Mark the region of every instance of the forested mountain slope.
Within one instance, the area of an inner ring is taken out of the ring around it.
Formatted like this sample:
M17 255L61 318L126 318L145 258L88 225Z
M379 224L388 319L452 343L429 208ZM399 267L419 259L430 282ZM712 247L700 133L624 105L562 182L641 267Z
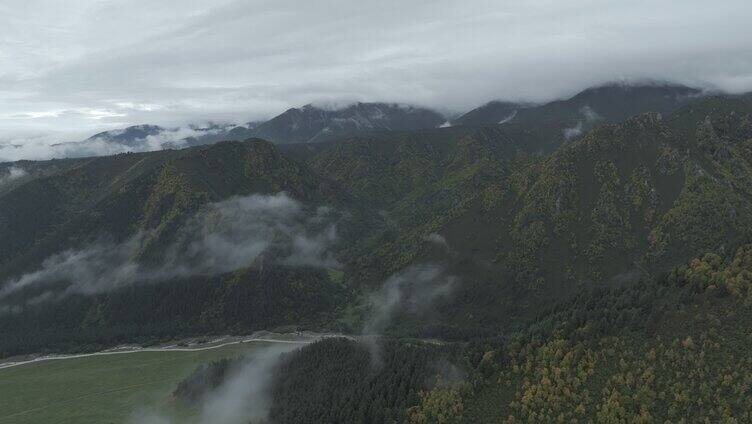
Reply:
M743 245L724 256L708 253L657 278L626 287L607 287L581 295L532 321L528 328L508 338L503 347L490 345L474 350L474 378L451 389L434 389L426 394L417 410L420 417L442 417L443 422L540 422L746 422L750 420L750 384L752 377L747 352L752 343L747 331L752 315L749 302L750 245Z
M80 142L60 143L52 146L56 157L76 157L110 154L129 151L147 151L212 144L221 141L260 138L279 144L318 143L350 137L363 137L388 138L391 132L426 130L452 125L471 128L504 125L507 130L544 138L548 147L560 144L600 125L620 122L630 117L648 112L670 114L679 107L706 94L699 89L665 83L610 84L586 89L570 98L538 104L503 101L493 101L465 113L449 122L440 113L422 107L385 103L356 103L338 107L309 104L298 108L292 108L268 120L238 124L216 123L170 128L147 124L100 132Z
M750 400L752 377L748 352L752 339L746 330L752 322L750 299L752 276L752 246L744 243L727 255L705 254L652 279L644 279L627 287L604 284L596 289L580 290L576 298L541 312L516 331L492 338L477 338L441 345L412 341L382 340L382 352L386 359L381 368L372 366L366 343L342 339L327 339L282 356L271 368L276 376L267 390L270 399L265 416L267 422L284 423L306 422L309 418L334 423L357 422L457 423L578 422L746 422L752 419ZM204 365L175 388L175 401L199 404L236 377L239 360Z
M456 125L478 126L482 125L515 124L534 125L560 131L569 130L569 136L578 135L596 125L619 122L636 115L648 112L655 112L668 115L681 106L702 95L700 90L686 86L655 83L657 84L610 84L586 89L567 99L554 101L538 105L522 103L495 101L470 111L453 122Z
M282 144L289 143L305 143L325 141L365 132L391 130L398 131L435 128L446 121L439 113L423 108L383 103L363 103L359 102L342 108L324 108L309 104L300 108L292 108L252 129L252 135Z
M193 335L248 332L281 327L363 334L353 340L328 340L286 355L278 370L290 378L274 381L268 418L273 422L300 422L310 415L337 422L451 422L658 421L705 418L713 422L748 422L750 374L741 366L752 343L744 330L752 320L749 307L752 212L752 99L748 96L712 96L694 99L668 114L647 113L594 129L568 141L524 126L459 127L377 133L320 143L279 146L257 139L174 150L65 161L9 164L29 170L0 192L0 356L43 351L91 350L126 342L146 342ZM316 401L306 401L306 393L319 393Z
M303 266L287 267L262 259L279 237L292 237L290 226L323 227L323 222L309 222L304 219L330 219L328 213L316 211L319 206L358 208L335 184L317 177L304 166L283 156L268 141L248 140L184 150L122 155L84 160L56 174L40 176L2 195L0 218L3 287L1 320L4 352L81 347L90 343L111 343L120 340L211 331L232 326L250 331L277 325L304 322L338 305L344 292L324 269ZM330 242L325 228L311 233L312 243L325 236L322 244ZM240 257L223 258L246 244L267 249L234 252ZM306 247L283 244L293 253L307 254ZM342 234L359 232L355 224L340 226ZM200 249L231 249L207 255ZM246 309L248 295L257 307ZM146 284L157 273L159 284ZM273 215L278 204L283 215ZM309 297L298 297L310 289Z
M352 331L360 327L364 298L360 295L379 286L387 277L413 264L440 263L462 281L449 298L439 300L431 324L405 318L395 332L454 338L469 334L493 334L519 324L550 304L572 297L581 286L625 284L746 238L752 225L750 101L747 97L711 97L696 100L665 118L655 112L601 127L559 148L541 134L509 128L451 128L382 134L311 145L279 148L264 141L229 142L177 151L164 151L79 160L52 173L35 176L1 195L0 226L2 230L0 274L7 285L68 251L99 243L135 243L127 254L139 263L159 263L190 225L193 216L235 196L287 194L314 218L316 208L333 209L340 218L327 253L335 257L323 269L305 271L313 279L331 280L331 289L339 292L337 306L317 296L308 300L329 305L327 322L314 320L320 325ZM135 290L131 285L93 297L115 298L180 287L181 281L209 276L179 276L170 284ZM65 325L79 329L93 298L78 293L52 304L67 311L66 303L85 302L73 307L78 317ZM248 271L241 280L252 286L264 278ZM22 299L40 289L23 288L7 299ZM221 319L200 329L223 329L232 323ZM15 319L23 320L38 307L29 304ZM296 267L277 263L272 268L293 272ZM268 260L246 265L258 270ZM207 314L206 309L191 306L193 313ZM293 319L281 319L274 324L294 324ZM199 331L189 325L180 331ZM148 335L151 329L133 330Z
M411 138L383 140L354 139L338 142L307 159L315 171L339 182L353 194L380 207L391 225L372 242L369 255L358 262L358 281L380 280L412 263L434 261L447 264L464 279L443 315L454 330L432 322L433 331L456 333L513 322L544 305L569 296L581 285L623 284L685 261L693 256L739 241L748 235L752 210L748 188L751 180L749 156L749 102L743 98L710 98L698 100L666 117L649 113L618 124L603 126L545 156L536 155L538 148L520 141L505 129L483 129L468 133L455 129L456 138L424 140L424 132ZM430 240L432 233L441 238L443 247Z
M119 155L78 161L76 166L59 173L35 179L5 194L0 209L0 227L5 235L0 243L0 256L6 265L38 252L41 256L69 246L72 241L103 235L121 238L140 230L156 230L155 237L179 225L181 220L204 203L224 199L232 195L288 193L299 200L338 203L346 196L325 180L320 180L303 166L281 155L268 142L258 141L232 142L186 150Z

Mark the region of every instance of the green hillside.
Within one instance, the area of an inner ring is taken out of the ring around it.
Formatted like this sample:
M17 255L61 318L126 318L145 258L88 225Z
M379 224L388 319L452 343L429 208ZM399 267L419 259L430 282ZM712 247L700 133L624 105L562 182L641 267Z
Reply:
M95 350L125 342L146 342L198 335L248 332L279 327L384 335L387 370L367 369L369 340L328 340L286 356L277 369L287 377L273 387L272 422L302 422L312 415L333 422L650 422L749 422L749 337L752 221L752 102L749 96L675 97L657 106L639 91L635 108L660 110L632 116L628 107L583 134L568 139L550 126L521 122L492 127L465 126L414 131L374 132L318 144L276 146L259 139L174 150L32 165L39 169L0 193L0 307L0 357L31 352ZM258 201L274 207L242 210L240 226L223 229L226 204ZM240 265L218 266L259 241L252 236L270 230L262 250ZM115 259L79 273L77 257ZM196 246L216 248L221 254L204 258ZM445 281L440 288L425 284L424 278Z
M133 259L147 263L158 259L193 214L207 204L233 195L285 193L312 205L341 205L349 196L333 184L318 178L302 165L281 155L270 143L259 141L222 143L188 150L133 154L90 159L62 172L34 179L4 195L0 208L0 227L6 235L0 242L3 260L0 274L6 278L36 269L49 256L65 250L84 247L103 238L119 242L138 234L145 234ZM328 273L319 269L248 269L225 275L177 279L167 283L112 291L96 296L72 296L43 307L27 307L21 313L3 314L0 323L4 336L0 348L6 355L41 350L73 350L111 344L133 339L141 340L228 330L249 331L286 324L305 324L339 305L345 293L341 286L331 281ZM245 310L241 302L249 296L258 309ZM296 287L311 291L310 296L302 299ZM270 291L267 297L256 296L263 291ZM243 318L230 317L239 313Z
M84 160L55 174L39 176L2 195L0 226L7 236L0 243L4 259L0 272L6 278L33 270L48 256L105 237L120 241L147 230L137 254L141 261L156 260L190 218L205 205L236 195L285 193L307 205L332 207L348 216L340 225L336 254L343 267L342 284L326 283L328 272L279 268L279 275L298 275L315 294L304 298L318 311L308 320L297 306L294 315L271 308L289 319L265 320L253 326L222 311L218 320L207 324L217 298L184 300L175 292L160 309L175 307L198 315L182 321L180 333L308 322L341 328L331 319L394 272L418 262L441 262L463 280L451 302L437 304L441 315L429 325L404 321L402 332L453 338L464 333L492 334L515 325L555 301L570 298L579 288L630 282L745 238L752 220L749 105L748 99L711 97L696 100L669 116L646 114L597 129L555 150L534 133L502 128L454 128L375 135L306 147L278 148L263 141L229 142L177 151L130 154ZM119 322L145 337L153 331L140 326L125 312L111 314L113 305L183 284L208 285L206 296L218 290L211 281L242 281L250 291L264 286L263 276L251 268L234 276L186 279L133 291L111 292L98 299L73 297L44 310L27 309L21 317L1 317L2 322L26 322L26 314L40 314L39 318L72 314L65 327L80 330L87 314L109 315L100 328ZM447 242L443 247L429 240L434 234ZM357 318L342 329L353 331Z

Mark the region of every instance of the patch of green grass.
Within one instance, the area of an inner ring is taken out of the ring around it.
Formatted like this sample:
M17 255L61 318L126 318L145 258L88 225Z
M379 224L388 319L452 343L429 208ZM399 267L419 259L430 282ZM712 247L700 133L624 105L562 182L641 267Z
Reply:
M208 350L189 352L182 351L154 352L144 352L47 361L0 370L0 424L43 423L116 423L127 422L132 415L146 409L172 412L176 409L170 395L176 384L193 371L197 365L222 358L235 357L269 345L265 342L253 342L226 346Z
M340 270L332 268L327 268L326 271L331 281L341 286L345 285L344 284L344 272Z

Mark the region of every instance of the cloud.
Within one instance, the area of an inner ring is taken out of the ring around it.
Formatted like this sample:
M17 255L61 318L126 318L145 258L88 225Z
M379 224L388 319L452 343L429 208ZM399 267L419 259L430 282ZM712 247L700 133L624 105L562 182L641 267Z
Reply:
M511 121L515 118L517 114L517 110L513 110L512 113L499 121L499 124L503 124L507 123Z
M603 119L596 111L589 106L585 106L580 109L580 113L582 117L574 126L563 129L563 134L565 139L568 140L576 137L582 134L584 130L584 126L588 125Z
M163 249L164 254L158 263L146 265L136 259L144 246L155 235L149 232L141 232L120 243L101 241L80 249L72 249L54 255L46 259L38 270L7 281L0 289L0 301L6 301L0 309L17 310L22 306L8 298L26 289L33 288L41 289L42 293L21 303L28 306L74 294L90 295L109 291L132 284L154 282L189 276L222 274L249 266L258 260L270 261L289 266L306 266L335 268L341 266L333 256L331 249L337 238L332 209L321 207L312 211L283 193L275 195L254 195L232 198L208 205L185 224L174 239Z
M423 237L424 240L438 245L443 247L448 248L448 244L446 238L443 236L437 233L431 233Z
M457 277L446 274L444 270L440 265L432 264L420 264L411 266L389 277L378 291L369 296L371 311L364 324L362 331L371 354L373 363L377 365L380 363L380 350L377 339L372 336L379 336L385 331L399 312L411 315L417 315L425 311L438 298L449 295L458 281Z
M168 148L178 148L187 147L185 139L218 133L222 129L201 129L185 127L165 129L157 134L134 140L127 144L103 137L90 138L83 141L61 141L58 134L18 134L0 140L0 162L9 162L23 159L32 160L46 160L56 158L70 158L111 155L128 152L140 152L162 150ZM112 131L116 134L117 130Z
M264 422L268 417L272 402L270 390L274 379L274 368L279 362L283 353L299 349L298 345L278 344L254 352L245 358L242 364L226 378L224 382L203 401L200 423L213 424L227 424Z
M290 108L313 102L364 101L390 101L430 106L445 111L465 111L494 99L543 101L566 96L584 88L612 80L667 79L683 83L707 85L738 92L752 89L752 53L747 44L750 6L747 0L728 0L722 5L696 0L601 2L593 0L558 1L550 0L516 1L471 0L461 3L448 0L374 3L328 0L313 3L228 0L167 0L157 3L144 0L73 0L63 3L51 0L5 0L0 9L0 127L8 131L40 129L67 131L98 130L146 122L171 127L204 120L239 122L267 118Z
M574 138L582 134L583 130L583 125L581 121L578 121L574 126L566 128L563 129L564 138L567 140Z
M266 422L272 404L271 387L274 381L274 371L285 353L300 349L302 345L290 344L275 344L254 350L232 367L219 386L204 395L198 401L199 410L197 418L187 421L196 424L236 424ZM128 421L133 424L171 424L178 421L152 410L137 410Z
M0 174L0 186L13 181L24 177L29 174L27 172L24 168L17 166L10 166L5 174Z
M604 118L600 115L593 109L589 106L585 106L580 109L580 111L586 123L592 123L603 119Z

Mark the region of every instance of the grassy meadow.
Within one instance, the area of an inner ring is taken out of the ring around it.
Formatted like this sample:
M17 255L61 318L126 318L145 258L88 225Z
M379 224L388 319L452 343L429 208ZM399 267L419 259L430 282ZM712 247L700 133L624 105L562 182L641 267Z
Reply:
M0 424L79 423L116 423L127 422L143 410L156 410L162 413L184 417L192 412L174 404L170 395L176 384L193 370L199 364L222 358L235 357L272 344L268 342L251 342L198 351L141 352L44 361L0 370Z

